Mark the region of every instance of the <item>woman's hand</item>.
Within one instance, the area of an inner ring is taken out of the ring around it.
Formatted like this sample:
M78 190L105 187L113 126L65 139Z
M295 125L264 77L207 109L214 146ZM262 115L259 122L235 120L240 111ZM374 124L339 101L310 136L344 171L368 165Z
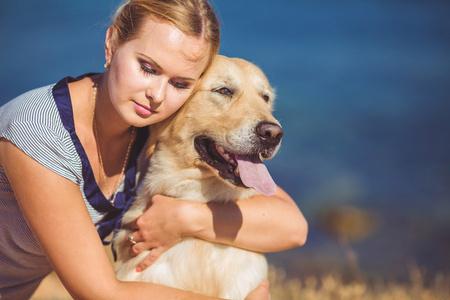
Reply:
M261 283L256 289L249 293L249 295L244 299L247 300L269 300L269 284L268 280L264 279Z
M186 213L185 208L186 208L185 201L181 201L174 198L160 195L155 195L151 200L147 210L131 224L131 228L135 230L132 234L133 239L136 243L130 247L130 255L135 256L146 250L151 250L149 255L142 261L136 269L138 272L145 269L151 265L162 253L181 241L186 232L186 222L183 216Z

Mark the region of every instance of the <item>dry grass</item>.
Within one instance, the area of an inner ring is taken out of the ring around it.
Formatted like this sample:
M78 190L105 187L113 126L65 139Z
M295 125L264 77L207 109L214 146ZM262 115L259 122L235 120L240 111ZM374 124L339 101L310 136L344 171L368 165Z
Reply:
M366 280L359 280L345 283L339 274L329 274L318 277L316 276L310 276L303 279L295 278L291 279L287 278L283 270L271 267L269 274L271 297L272 300L288 300L292 299L311 300L387 300L443 300L450 299L450 274L440 274L436 275L428 286L425 286L425 282L424 273L417 268L410 269L410 282L406 283L401 283L393 281L386 282L381 279L370 283Z

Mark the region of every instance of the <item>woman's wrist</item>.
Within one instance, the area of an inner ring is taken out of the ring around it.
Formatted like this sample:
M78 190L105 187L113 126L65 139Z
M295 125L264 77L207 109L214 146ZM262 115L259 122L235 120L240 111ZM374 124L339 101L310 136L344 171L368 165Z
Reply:
M178 218L181 223L181 233L183 237L195 237L199 238L206 239L207 237L205 233L208 226L212 226L212 221L208 222L208 214L210 219L212 219L211 213L208 208L206 204L200 202L192 201L187 201L181 200L179 202L178 211L177 209Z
M184 225L183 234L186 237L194 237L216 243L231 244L235 241L243 223L243 218L242 213L236 202L228 202L224 203L220 202L216 202L204 203L192 201L181 201L184 202L178 211L180 219Z

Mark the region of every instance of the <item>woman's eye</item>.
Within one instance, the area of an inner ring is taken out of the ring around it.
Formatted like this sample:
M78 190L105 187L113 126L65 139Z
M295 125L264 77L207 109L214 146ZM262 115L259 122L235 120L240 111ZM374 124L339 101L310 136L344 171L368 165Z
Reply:
M141 69L145 74L150 75L154 75L156 74L156 70L152 69L151 67L144 63L140 63Z
M174 81L173 80L172 85L177 89L187 89L190 87L187 84Z
M234 92L231 89L224 87L216 90L214 91L217 92L220 94L228 96L233 96Z

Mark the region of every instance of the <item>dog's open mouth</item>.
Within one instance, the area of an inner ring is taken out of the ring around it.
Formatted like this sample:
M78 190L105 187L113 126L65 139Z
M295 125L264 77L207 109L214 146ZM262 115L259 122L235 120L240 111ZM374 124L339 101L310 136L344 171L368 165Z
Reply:
M212 167L218 170L220 176L227 181L237 186L254 188L257 191L266 195L271 195L275 193L277 187L264 164L262 162L258 153L248 155L236 154L226 151L223 147L217 144L213 141L205 137L197 137L194 144L196 149L203 161Z

